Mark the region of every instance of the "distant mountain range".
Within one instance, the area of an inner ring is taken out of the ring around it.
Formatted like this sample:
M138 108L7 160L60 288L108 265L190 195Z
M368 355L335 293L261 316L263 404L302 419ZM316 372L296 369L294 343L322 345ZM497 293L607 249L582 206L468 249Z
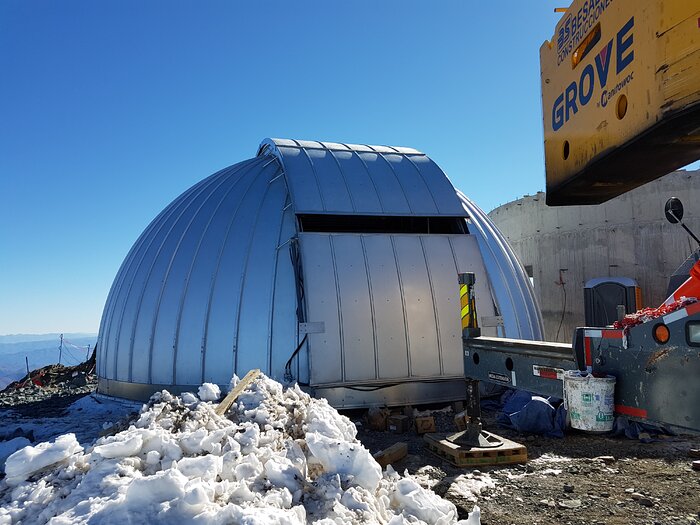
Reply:
M5 388L8 384L23 377L27 371L27 361L31 370L59 362L59 352L61 355L61 364L68 365L75 365L87 359L88 355L88 346L93 350L98 334L80 333L64 333L63 351L59 351L60 341L60 334L17 334L0 336L0 390Z

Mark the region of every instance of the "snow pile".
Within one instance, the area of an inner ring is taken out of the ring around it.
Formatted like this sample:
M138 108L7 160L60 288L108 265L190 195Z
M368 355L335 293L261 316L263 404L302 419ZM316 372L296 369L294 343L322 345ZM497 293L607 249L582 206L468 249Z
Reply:
M496 485L495 481L487 474L481 473L470 473L458 476L449 487L448 494L453 496L460 497L468 501L476 502L478 497L482 495L482 492L494 489Z
M0 441L0 472L2 472L5 461L10 455L26 446L32 443L25 437L16 437L7 441Z
M203 401L217 401L221 394L219 386L211 383L204 383L198 390L198 394L199 398Z
M53 442L25 448L11 455L6 464L7 478L0 483L0 524L19 522L60 524L157 523L333 524L360 523L385 523L393 525L420 523L443 525L457 522L456 506L422 487L410 476L401 477L389 467L385 473L357 439L354 425L322 400L312 399L296 387L283 390L281 385L261 375L235 402L225 418L217 415L208 399L216 393L209 386L199 390L200 399L189 393L176 397L165 391L155 395L129 429L97 441L92 448L83 449L72 434L62 435ZM469 520L458 523L473 525L480 523L476 507Z

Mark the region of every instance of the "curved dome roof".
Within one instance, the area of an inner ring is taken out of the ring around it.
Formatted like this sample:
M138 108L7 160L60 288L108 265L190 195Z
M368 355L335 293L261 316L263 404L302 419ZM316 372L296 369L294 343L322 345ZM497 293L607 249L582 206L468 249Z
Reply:
M375 304L377 287L368 246L387 241L397 254L400 246L421 246L409 267L425 269L429 286L423 301L429 301L435 324L439 324L441 297L433 267L440 263L450 277L466 264L467 238L475 237L487 272L481 300L503 319L504 336L542 339L541 319L529 283L513 253L487 217L463 195L457 193L439 167L424 154L412 149L295 141L277 139L263 141L255 158L233 165L195 184L158 215L135 243L118 272L105 305L98 340L99 391L130 398L144 398L161 388L189 389L206 381L226 385L232 375L257 367L274 378L292 377L302 383L319 383L318 358L314 376L313 344L320 348L331 336L333 322L338 325L340 352L349 354L353 345L346 339L353 313L338 293L331 298L337 311L325 332L304 315L313 309L312 300L328 300L309 287L325 270L312 252L328 242L335 251L331 261L338 261L340 245L355 246L364 254L352 268L364 267L358 275L373 294L368 300L372 316L367 329L373 332L374 360L380 362L382 321ZM394 254L390 265L405 315L390 327L401 332L409 367L405 380L415 375L441 379L452 361L461 363L461 349L444 327L433 328L444 367L438 371L419 371L415 352L430 352L405 325L413 307L408 263ZM469 235L405 232L366 233L345 229L343 235L333 230L344 216L380 224L403 217L397 224L414 226L421 221L469 221ZM330 223L316 232L304 232L303 218ZM330 379L323 384L351 385L354 381L343 367L336 382ZM379 384L386 379L378 369L361 381ZM436 237L452 255L438 261ZM338 264L332 262L331 280L340 291Z

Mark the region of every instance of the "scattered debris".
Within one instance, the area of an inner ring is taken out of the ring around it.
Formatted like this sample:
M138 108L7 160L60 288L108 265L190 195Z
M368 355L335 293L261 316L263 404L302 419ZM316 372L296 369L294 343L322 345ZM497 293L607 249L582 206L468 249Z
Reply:
M76 366L66 366L58 364L49 365L32 371L21 379L9 384L4 390L0 391L0 407L16 407L40 402L50 398L85 395L95 390L97 383L97 378L95 374L95 351L90 359Z
M393 463L405 457L408 452L408 445L404 442L398 442L385 449L373 455L374 459L383 467Z
M421 417L416 417L414 421L415 425L416 433L420 434L431 433L436 431L435 419L431 416L419 416Z
M386 430L387 426L387 419L389 415L389 411L384 408L371 407L367 412L366 417L368 427L373 430L378 431L382 431Z
M600 461L604 463L609 464L613 463L616 461L615 457L608 455L604 455L606 456L598 456L592 459L595 461Z
M559 502L559 506L563 508L574 509L579 507L583 504L582 503L580 499L573 499L569 500L563 500Z
M387 420L387 430L394 433L401 434L407 432L410 428L410 418L405 415L390 415Z

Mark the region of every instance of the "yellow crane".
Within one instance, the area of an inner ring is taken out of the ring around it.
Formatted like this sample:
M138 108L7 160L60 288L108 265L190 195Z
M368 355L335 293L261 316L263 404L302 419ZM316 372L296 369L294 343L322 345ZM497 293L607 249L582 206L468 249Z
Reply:
M700 0L576 0L568 8L557 25L553 39L541 45L540 54L546 176L546 199L548 205L598 204L700 159Z

